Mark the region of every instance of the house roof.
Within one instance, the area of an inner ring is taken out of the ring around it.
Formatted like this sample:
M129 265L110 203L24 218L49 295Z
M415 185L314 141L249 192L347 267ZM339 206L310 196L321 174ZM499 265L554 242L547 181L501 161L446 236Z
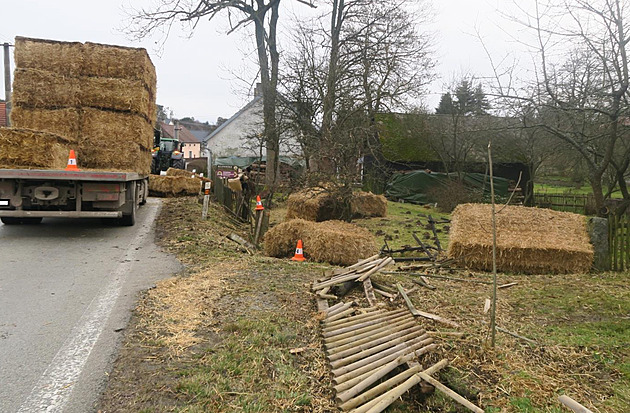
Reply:
M6 109L6 103L4 102L0 102L0 127L5 126L7 126Z
M228 125L238 118L241 114L245 112L253 106L259 101L262 100L262 95L258 95L251 101L247 104L221 125L203 140L207 141L206 142L210 140Z
M180 142L187 143L201 143L199 139L185 127L180 125L179 135L178 137ZM160 126L163 134L167 135L170 138L175 139L175 134L174 125L169 125L163 122L160 122Z

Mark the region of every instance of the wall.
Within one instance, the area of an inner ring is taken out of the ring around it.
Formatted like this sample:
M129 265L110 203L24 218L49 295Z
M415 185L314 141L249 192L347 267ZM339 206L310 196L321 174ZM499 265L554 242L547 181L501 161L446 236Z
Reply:
M237 156L241 157L260 156L260 142L255 137L263 132L264 128L263 123L263 116L262 99L258 98L251 102L235 117L224 124L222 128L216 130L208 142L207 146L212 152L214 157L222 157ZM294 156L300 154L299 146L293 137L284 135L280 140L288 143L281 143L280 155ZM266 151L263 144L262 155L266 156Z

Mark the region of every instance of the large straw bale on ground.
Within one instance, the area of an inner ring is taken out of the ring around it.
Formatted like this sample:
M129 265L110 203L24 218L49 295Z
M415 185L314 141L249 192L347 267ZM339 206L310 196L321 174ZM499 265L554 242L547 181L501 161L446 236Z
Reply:
M124 155L124 148L129 143L136 143L145 149L151 149L153 142L153 138L154 134L152 125L139 115L109 111L90 108L84 108L82 112L81 133L81 139L97 145L107 142L112 142Z
M40 109L17 106L12 108L11 115L11 123L13 127L38 130L56 134L75 141L79 138L80 111L74 108L50 109Z
M80 104L79 96L80 84L77 78L62 75L50 71L34 69L25 69L17 68L14 73L13 90L12 98L14 106L22 105L27 107L44 108L75 107Z
M287 200L287 214L286 219L292 219L297 218L319 222L329 220L341 219L345 208L340 199L334 197L330 191L322 188L310 188L301 191L292 193ZM351 212L353 217L381 217L386 216L387 206L387 201L385 197L381 195L375 195L370 192L357 191L353 193L350 203Z
M593 261L593 248L589 241L585 217L577 214L534 208L515 206L507 206L497 214L497 270L504 272L545 273L576 273L589 271ZM491 205L483 204L461 204L453 211L448 252L449 257L461 259L464 264L471 268L485 270L492 270L492 224Z
M155 97L156 85L156 76L155 69L146 50L142 48L133 48L120 46L108 45L86 42L84 45L85 54L84 63L82 69L82 74L88 76L129 79L130 80L141 80L146 86L151 95L151 99Z
M353 192L353 196L351 200L351 208L353 217L385 217L387 213L387 199L382 195L376 195L370 192L361 191Z
M82 44L78 42L62 42L50 40L25 38L26 37L15 37L15 44L14 55L16 67L27 69L37 69L49 71L68 76L79 76L82 71L84 53Z
M0 168L13 169L64 169L67 164L68 157L72 142L61 136L39 131L27 129L7 128L0 128Z
M149 178L149 191L152 196L169 197L192 195L196 195L199 194L201 187L201 179L179 176L169 176L151 175Z
M302 239L305 256L315 261L341 265L350 265L355 263L360 259L370 256L378 252L374 236L368 230L349 223L338 221L314 222L301 219L293 219L284 222L269 230L264 237L264 247L266 255L278 257L288 257L293 256L296 246L297 240Z
M89 77L80 77L80 85L79 100L82 106L132 112L143 116L150 121L154 116L152 112L152 99L148 90L146 89L141 81L115 78Z
M119 142L108 141L100 142L95 142L81 139L78 144L77 161L79 168L111 171L134 172L143 175L149 175L152 158L150 151L130 142L123 145Z
M287 200L287 211L286 220L297 218L317 222L333 219L336 208L336 204L334 199L327 190L316 188L311 188L292 193Z

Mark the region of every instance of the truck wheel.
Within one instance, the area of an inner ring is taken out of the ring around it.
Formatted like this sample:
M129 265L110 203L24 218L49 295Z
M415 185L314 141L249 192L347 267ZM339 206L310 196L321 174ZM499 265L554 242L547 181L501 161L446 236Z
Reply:
M40 218L33 218L25 217L27 218L7 217L1 217L0 220L1 220L3 224L7 225L30 224L38 224L42 222L43 218L39 217Z
M119 220L119 225L124 226L131 226L135 225L136 217L137 204L134 202L133 208L131 213L127 215L123 215Z
M185 169L185 163L184 159L178 159L173 161L173 168L178 169Z

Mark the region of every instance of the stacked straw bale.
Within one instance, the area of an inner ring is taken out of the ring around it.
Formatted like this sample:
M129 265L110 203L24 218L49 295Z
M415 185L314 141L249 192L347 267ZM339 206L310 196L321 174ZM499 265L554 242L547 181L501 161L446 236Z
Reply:
M153 127L156 115L156 80L155 69L145 49L140 49L90 43L75 43L17 37L15 45L16 68L14 82L14 108L11 116L12 124L17 127L47 131L77 141L79 168L132 171L149 175L151 160L150 150L153 142Z
M166 172L166 176L177 176L190 177L194 174L190 171L189 171L181 169L171 168L169 167Z
M171 197L193 195L199 194L201 187L201 180L197 178L193 178L180 176L169 176L151 175L149 178L149 191L152 196L165 197Z
M67 164L69 150L74 143L70 140L58 135L40 131L26 129L8 128L0 128L0 168L15 169L64 169Z
M311 221L319 222L329 220L341 219L344 208L340 200L335 198L330 192L324 189L314 188L310 188L291 194L287 201L287 214L286 219L291 219L298 218ZM376 195L370 192L357 191L353 193L350 203L351 212L353 217L357 218L368 217L382 217L386 216L387 208L387 201L385 197L381 195Z
M504 272L531 273L577 273L590 271L593 260L594 252L588 236L585 217L572 213L516 206L507 206L496 215L497 223L497 270ZM450 258L459 258L464 264L473 269L492 270L492 224L491 205L483 204L461 204L453 211L448 254Z
M293 256L296 246L297 240L302 239L305 256L314 261L323 262L340 265L351 265L363 258L373 255L378 252L375 239L368 230L346 222L332 220L318 223L301 219L292 219L279 224L267 232L264 237L264 248L266 255L280 258Z
M74 141L78 141L80 134L79 128L81 115L78 109L74 108L48 109L27 108L22 106L15 106L11 112L11 118L13 125L29 125L31 129L43 131L63 136Z

